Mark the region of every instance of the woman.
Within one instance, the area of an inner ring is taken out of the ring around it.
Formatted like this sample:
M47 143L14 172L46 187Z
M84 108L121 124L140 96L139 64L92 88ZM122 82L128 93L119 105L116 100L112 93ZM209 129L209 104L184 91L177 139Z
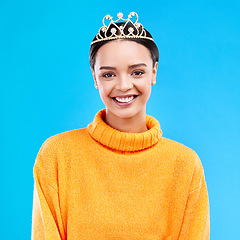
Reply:
M146 115L146 105L151 93L151 87L156 81L158 58L158 50L149 32L139 23L137 13L131 12L126 20L120 12L115 22L108 14L103 20L104 25L92 41L90 52L90 63L94 80L106 109L99 112L87 128L70 131L52 137L45 142L39 152L34 168L35 186L34 195L32 239L189 239L209 239L209 210L207 190L202 165L196 153L183 145L162 137L159 123L155 118ZM105 19L110 19L109 26L105 25ZM131 20L136 16L136 22Z

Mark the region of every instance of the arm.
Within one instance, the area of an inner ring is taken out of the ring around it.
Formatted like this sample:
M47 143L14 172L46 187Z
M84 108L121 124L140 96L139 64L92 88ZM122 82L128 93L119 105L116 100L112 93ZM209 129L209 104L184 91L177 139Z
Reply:
M179 240L208 240L209 238L210 227L209 212L209 205L207 189L203 169L201 163L199 159L197 159L196 165L190 189L188 199L185 210L184 218L182 223L181 230L179 236Z
M33 206L32 223L32 240L48 240L52 239L57 240L61 240L65 239L64 235L64 231L60 208L59 201L59 197L57 183L57 169L55 164L56 158L52 157L51 151L47 151L44 153L41 148L36 161L34 168L34 177L35 181L34 190Z

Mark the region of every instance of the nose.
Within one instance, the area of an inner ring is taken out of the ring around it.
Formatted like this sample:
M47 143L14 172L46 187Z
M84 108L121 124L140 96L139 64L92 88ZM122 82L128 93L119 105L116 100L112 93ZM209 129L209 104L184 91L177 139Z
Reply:
M133 87L133 84L129 76L125 74L121 75L119 75L117 81L116 89L120 91L125 92L129 90Z

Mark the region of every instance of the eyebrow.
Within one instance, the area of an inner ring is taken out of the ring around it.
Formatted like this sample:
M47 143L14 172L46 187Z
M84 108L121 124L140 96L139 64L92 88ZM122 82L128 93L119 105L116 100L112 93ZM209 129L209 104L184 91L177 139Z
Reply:
M128 66L129 70L130 69L143 66L146 67L148 66L144 63L139 63L137 64L136 64ZM105 69L108 70L116 70L116 67L106 66L102 66L98 69L101 70Z
M148 66L144 63L138 63L140 64L135 64L128 67L128 68L132 69L130 68L142 67L142 66L146 67Z
M116 70L116 67L106 66L102 66L98 69L100 70L104 69L109 70Z

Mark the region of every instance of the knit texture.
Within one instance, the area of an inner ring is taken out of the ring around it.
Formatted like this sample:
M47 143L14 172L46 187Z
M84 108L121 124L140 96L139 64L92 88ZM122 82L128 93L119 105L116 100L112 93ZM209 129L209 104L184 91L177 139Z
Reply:
M87 128L70 131L51 137L45 142L40 150L35 163L34 170L35 187L34 192L32 232L32 239L76 240L99 239L140 240L171 239L202 240L209 239L209 210L207 190L202 165L196 153L183 145L163 137L158 121L147 115L146 120L148 131L141 133L124 133L112 128L104 122L105 110L101 110L95 117L93 121Z

